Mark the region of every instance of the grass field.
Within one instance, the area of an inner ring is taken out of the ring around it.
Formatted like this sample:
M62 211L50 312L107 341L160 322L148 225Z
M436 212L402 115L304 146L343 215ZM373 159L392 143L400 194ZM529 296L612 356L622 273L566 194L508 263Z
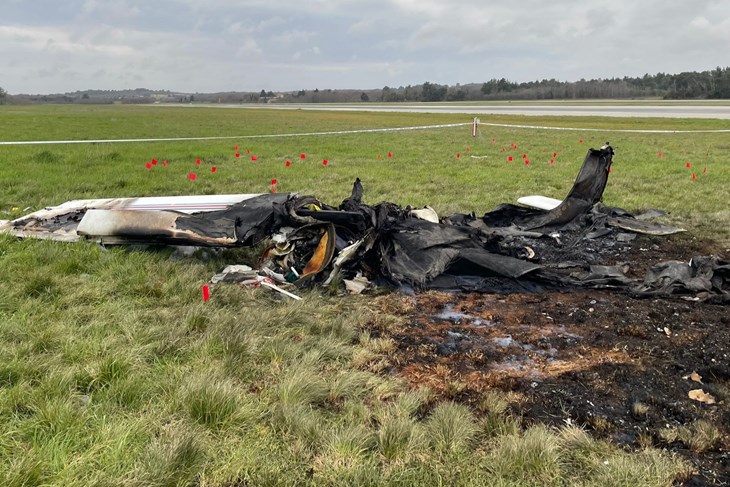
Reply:
M485 394L477 408L435 400L428 390L413 390L387 374L389 353L395 344L370 332L406 325L382 309L400 305L391 297L334 297L317 290L305 293L303 302L279 302L264 291L219 285L208 304L200 300L200 286L225 264L255 262L252 251L237 250L179 259L168 249L103 249L96 245L22 241L0 235L0 485L192 485L215 486L278 485L667 485L688 475L689 467L668 453L651 448L629 454L574 428L525 427L507 409L510 399L495 391ZM610 140L618 152L604 202L631 210L655 207L670 211L670 220L703 237L730 242L728 196L730 135L696 134L647 135L611 133L617 128L720 129L719 121L481 117L485 121L605 128L605 132L559 132L502 128L483 130L473 139L469 127L390 133L213 141L24 146L0 146L0 219L77 198L122 196L267 192L276 178L278 191L314 194L335 205L348 194L356 176L363 180L366 201L433 206L439 213L483 211L533 192L561 198L569 189L588 148ZM247 135L342 130L469 122L459 115L286 112L122 106L90 107L0 107L1 140L26 140ZM160 162L150 170L144 165L154 158Z

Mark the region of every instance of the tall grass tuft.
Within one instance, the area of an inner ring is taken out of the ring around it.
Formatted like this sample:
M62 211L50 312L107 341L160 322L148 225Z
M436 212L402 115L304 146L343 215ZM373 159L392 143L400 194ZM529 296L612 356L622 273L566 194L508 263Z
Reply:
M214 379L201 377L194 379L187 385L183 400L189 416L198 423L214 430L223 428L239 419L239 396L229 383Z
M559 481L561 472L558 439L546 426L538 425L528 429L521 435L505 435L496 438L495 446L490 455L487 470L503 479L521 484L542 485L555 485Z
M379 452L386 460L391 461L400 460L406 462L413 456L422 444L424 438L420 430L412 419L395 414L388 414L381 418L378 430L376 434L377 446Z
M348 399L353 399L355 400L363 398L371 389L371 375L367 373L358 371L343 371L336 376L331 382L329 386L329 393L328 398L331 403Z
M479 400L478 408L483 414L479 421L479 424L483 435L488 438L504 435L515 435L519 433L521 424L520 419L509 414L509 402L502 391L489 390L482 395Z
M205 466L207 454L205 443L201 434L194 429L177 423L167 426L155 440L149 445L141 460L140 464L130 480L131 485L146 486L175 487L193 485L196 478Z
M700 453L713 449L722 438L722 434L716 426L705 420L697 420L688 425L672 428L665 428L659 431L659 436L668 443L679 441L695 452Z
M462 453L470 450L474 442L477 432L477 428L474 417L470 410L464 405L448 402L444 402L435 407L425 424L426 432L432 447L439 452L447 454L452 453Z
M632 454L619 451L599 463L595 469L595 474L590 480L590 485L630 487L636 486L659 487L678 484L677 481L686 480L692 475L693 468L675 455L671 455L655 449L648 449ZM566 470L564 474L569 475L571 471Z
M247 328L240 326L235 322L231 322L220 328L219 335L222 346L222 350L224 358L224 367L226 372L232 376L247 381L253 380L257 374L257 370L255 362L255 353L257 349L258 337Z
M47 463L42 461L34 450L28 451L16 451L15 454L0 472L0 483L6 487L26 487L46 484L49 478L49 469Z
M329 395L329 388L319 372L306 368L289 370L278 385L276 392L276 399L282 406L311 405L322 404Z

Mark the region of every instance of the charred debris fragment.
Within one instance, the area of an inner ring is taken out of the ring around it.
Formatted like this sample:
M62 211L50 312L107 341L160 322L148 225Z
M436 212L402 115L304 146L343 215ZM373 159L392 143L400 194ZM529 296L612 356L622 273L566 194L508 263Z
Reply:
M314 197L292 194L227 195L188 197L86 200L64 203L0 225L0 230L21 237L35 237L66 241L89 239L105 244L159 244L228 247L266 245L257 269L230 266L213 280L280 286L344 285L349 292L360 292L371 285L419 289L461 290L496 293L537 292L554 289L618 288L639 296L665 296L680 294L720 302L730 302L730 263L717 256L696 257L690 262L662 262L649 271L644 280L631 279L626 272L630 262L605 266L604 262L615 262L637 234L668 235L683 230L648 221L661 213L653 210L639 216L601 204L614 152L608 144L600 149L590 149L568 196L550 210L505 204L479 218L473 214L454 214L440 219L431 208L416 209L383 202L374 206L363 204L363 186L357 178L351 193L338 207L329 206Z

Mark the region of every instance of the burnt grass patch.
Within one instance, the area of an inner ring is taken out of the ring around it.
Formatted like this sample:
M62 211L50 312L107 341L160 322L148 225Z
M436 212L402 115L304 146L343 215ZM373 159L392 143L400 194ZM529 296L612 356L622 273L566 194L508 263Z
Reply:
M373 330L374 334L393 339L397 345L390 358L390 374L401 377L414 386L428 386L438 398L462 402L478 412L481 398L498 390L510 399L510 413L520 417L524 426L539 423L557 426L569 424L582 426L598 437L632 451L651 445L679 453L694 465L695 473L686 485L730 485L730 316L727 305L712 304L679 297L668 299L636 299L612 290L585 290L571 293L549 292L538 294L421 293L413 296L392 295L402 302L388 310L399 309L403 325L386 330ZM684 235L668 239L640 237L619 260L629 262L638 276L658 260L687 260L695 255L722 254L725 248ZM713 430L701 448L680 433L699 426ZM712 404L690 398L688 393L699 388L715 400Z

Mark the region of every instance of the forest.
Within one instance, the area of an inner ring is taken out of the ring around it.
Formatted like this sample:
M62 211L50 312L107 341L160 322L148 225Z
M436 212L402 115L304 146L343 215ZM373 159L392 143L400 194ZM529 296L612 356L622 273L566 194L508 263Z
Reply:
M427 81L420 84L395 87L387 86L375 89L305 89L276 92L266 88L254 91L236 91L213 93L188 93L140 88L129 90L91 90L52 94L9 94L0 87L0 104L84 103L93 104L118 103L279 103L417 102L531 100L622 99L730 99L730 67L718 67L713 70L674 74L660 73L638 77L630 77L566 81L547 79L524 82L516 82L503 78L493 78L483 82L450 85L434 83Z

